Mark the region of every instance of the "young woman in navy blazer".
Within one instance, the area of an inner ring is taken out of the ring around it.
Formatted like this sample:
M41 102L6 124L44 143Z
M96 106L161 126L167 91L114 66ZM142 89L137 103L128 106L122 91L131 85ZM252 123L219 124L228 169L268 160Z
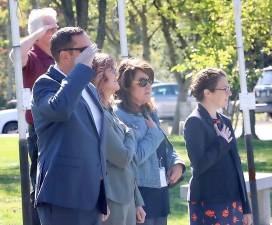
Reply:
M192 172L192 176L190 180L188 195L190 218L190 224L193 225L203 224L208 225L219 225L228 224L251 225L251 212L247 195L244 178L233 129L230 120L217 111L226 106L231 95L230 87L225 72L219 69L208 68L201 71L197 74L191 86L192 94L199 103L196 109L190 114L185 123L184 135L189 158L191 163Z

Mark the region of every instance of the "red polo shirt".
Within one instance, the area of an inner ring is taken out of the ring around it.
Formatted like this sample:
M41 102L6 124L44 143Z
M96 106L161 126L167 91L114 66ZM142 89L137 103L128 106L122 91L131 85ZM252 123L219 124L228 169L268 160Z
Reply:
M32 49L28 52L28 58L27 63L23 68L23 82L24 88L28 88L32 89L34 83L39 76L45 73L48 69L50 65L54 64L54 62L53 58L46 53L40 48L36 45L34 45ZM29 124L33 124L33 120L31 112L31 110L27 110L25 115L26 119L26 120Z

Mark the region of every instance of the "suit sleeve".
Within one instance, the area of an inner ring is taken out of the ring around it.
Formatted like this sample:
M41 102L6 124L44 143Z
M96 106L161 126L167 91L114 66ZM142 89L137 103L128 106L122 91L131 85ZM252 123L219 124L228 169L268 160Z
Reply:
M92 69L82 64L77 64L67 77L63 80L61 84L50 78L43 76L39 79L38 79L33 88L33 99L34 103L39 111L43 116L49 120L54 121L65 121L69 118L80 99L82 92L84 88L90 81L95 74Z
M248 214L252 213L252 212L249 201L248 196L249 195L245 194L245 198L242 202L243 214ZM246 191L246 186L244 182L244 187Z
M243 188L245 192L245 200L243 197L242 204L243 210L243 214L250 214L252 212L251 209L249 202L249 201L246 189L246 185L243 173L242 168L240 157L238 153L237 144L236 139L234 138L235 145L236 149L236 153L239 160L239 164L241 172L241 176ZM233 137L235 137L235 133L234 132L233 128L229 120L227 120L228 126L229 126Z
M185 123L184 135L186 146L191 165L193 169L193 173L196 175L200 175L220 160L230 149L231 145L227 143L227 142L222 136L217 136L212 145L206 146L205 134L205 130L204 126L199 118L191 117Z

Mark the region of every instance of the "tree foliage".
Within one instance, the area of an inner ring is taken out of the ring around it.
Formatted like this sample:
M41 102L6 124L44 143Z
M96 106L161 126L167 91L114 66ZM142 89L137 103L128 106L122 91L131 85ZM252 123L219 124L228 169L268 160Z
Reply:
M155 69L157 78L164 80L175 80L180 84L181 90L180 101L185 99L191 76L194 72L206 67L218 67L223 69L228 73L230 82L233 87L233 99L237 96L239 89L239 82L234 24L233 5L232 1L225 0L126 0L127 35L129 48L129 55L133 57L141 57L149 60ZM117 1L109 0L55 0L51 1L45 0L21 0L19 13L21 37L27 35L26 29L28 12L33 8L50 6L58 10L59 27L70 25L79 25L85 28L93 40L97 42L100 49L110 53L118 59L120 55L119 44ZM261 69L271 64L272 59L270 50L272 46L271 36L271 20L272 0L243 0L242 20L244 40L244 46L247 72L248 88L252 90L260 73ZM0 69L1 85L8 82L7 53L9 49L8 6L6 0L0 0L1 11L0 16L0 28L1 32L0 41ZM7 85L1 86L0 95L6 97Z

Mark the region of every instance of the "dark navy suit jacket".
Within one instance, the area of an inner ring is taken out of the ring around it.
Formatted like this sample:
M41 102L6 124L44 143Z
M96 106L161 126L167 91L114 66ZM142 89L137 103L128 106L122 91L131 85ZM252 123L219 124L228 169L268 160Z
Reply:
M188 196L188 200L193 201L220 202L222 203L234 200L241 200L243 206L244 214L250 213L250 209L240 158L238 154L237 145L236 141L230 120L222 114L216 115L220 118L221 124L224 124L230 128L233 139L229 144L223 137L217 135L214 126L213 121L206 109L199 103L198 107L190 114L185 123L184 135L189 158L191 163L192 175L189 188Z
M104 150L104 137L103 133L104 125L104 117L103 110L99 102L95 89L88 85L95 74L92 69L82 64L78 64L66 77L52 66L49 68L48 72L40 77L34 84L33 91L32 111L34 120L34 124L38 137L38 145L39 149L35 199L36 205L40 203L47 203L69 208L92 210L96 207L100 190L101 179L105 178L105 162L103 148ZM100 111L102 120L101 122L102 126L101 135L98 134L90 108L82 96L82 90L85 88Z

